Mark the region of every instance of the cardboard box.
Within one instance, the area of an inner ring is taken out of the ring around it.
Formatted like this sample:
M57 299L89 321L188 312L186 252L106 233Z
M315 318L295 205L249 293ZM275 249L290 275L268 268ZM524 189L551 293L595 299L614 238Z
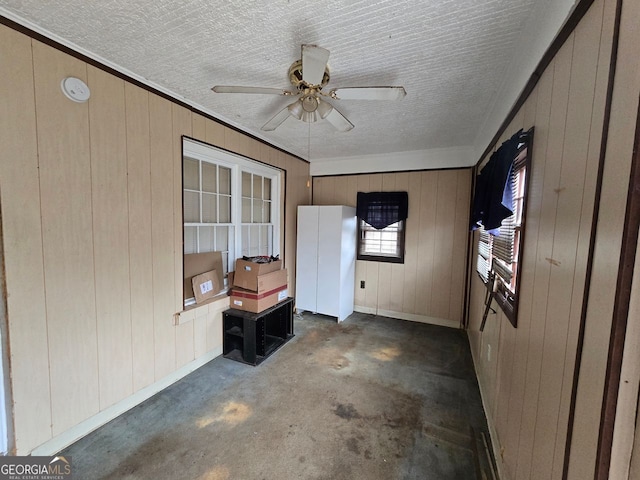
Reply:
M283 286L287 286L288 282L288 272L286 269L283 269L257 276L257 288L254 290L250 290L259 294L276 289Z
M288 290L287 285L283 285L272 290L261 293L234 287L231 291L231 297L230 304L231 308L254 313L259 313L271 307L284 300L288 297Z
M240 259L237 259L235 269L234 281L233 285L240 288L256 292L258 289L258 276L259 276L282 269L282 261L279 260L268 263L260 263L252 262Z
M211 271L192 277L192 285L195 296L196 304L199 304L206 300L215 296L221 289L216 269Z
M183 297L185 301L194 297L193 282L193 277L204 273L214 271L216 272L218 289L213 295L214 296L224 289L224 272L221 252L217 251L215 252L209 252L194 254L190 254L184 255L184 259L183 268L184 272Z

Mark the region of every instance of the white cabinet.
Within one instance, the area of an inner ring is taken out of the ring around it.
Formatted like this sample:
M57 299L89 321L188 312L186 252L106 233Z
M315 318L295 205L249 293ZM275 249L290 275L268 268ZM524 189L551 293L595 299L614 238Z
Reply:
M343 320L353 312L357 229L355 208L346 206L299 206L297 232L296 307L299 309L336 317L339 322Z

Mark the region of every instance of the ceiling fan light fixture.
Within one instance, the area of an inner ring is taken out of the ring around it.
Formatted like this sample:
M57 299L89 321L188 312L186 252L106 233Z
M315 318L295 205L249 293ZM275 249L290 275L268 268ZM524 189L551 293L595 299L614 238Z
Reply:
M315 111L312 112L304 111L302 115L302 120L307 123L315 123L317 120L317 115Z
M319 99L318 103L317 112L320 116L321 119L325 119L331 112L333 110L333 106L327 102L320 99Z
M319 103L319 99L316 95L312 94L306 94L300 99L303 109L307 112L315 112L318 108Z
M304 112L303 107L300 101L297 101L288 106L288 108L290 115L299 120L301 120Z

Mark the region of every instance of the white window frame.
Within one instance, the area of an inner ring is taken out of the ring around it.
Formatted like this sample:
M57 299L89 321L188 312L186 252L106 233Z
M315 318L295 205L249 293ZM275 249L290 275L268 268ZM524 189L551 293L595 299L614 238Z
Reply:
M233 258L231 258L231 248L229 259L228 271L232 271L236 259L242 257L242 175L243 171L269 178L271 182L271 198L270 217L273 228L273 235L271 245L272 250L271 255L275 256L280 255L281 197L281 170L261 163L240 155L226 151L210 145L204 144L188 138L183 138L183 156L229 168L231 172L231 221L229 225L233 225L234 238L233 245ZM183 228L190 225L183 221Z

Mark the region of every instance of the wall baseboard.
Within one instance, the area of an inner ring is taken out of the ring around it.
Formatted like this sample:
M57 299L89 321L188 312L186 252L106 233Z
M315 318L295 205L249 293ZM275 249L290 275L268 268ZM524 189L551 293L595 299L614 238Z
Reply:
M500 444L497 439L497 432L491 415L487 412L490 412L489 405L486 399L486 396L483 390L482 384L479 380L478 362L474 354L473 348L470 348L474 369L478 383L481 399L489 432L489 438L493 455L495 460L494 465L497 471L498 480L508 478L504 475L501 458L502 459ZM471 347L470 342L469 345Z
M414 314L393 311L381 310L369 307L358 306L354 306L354 311L358 312L405 320L442 326L457 329L461 328L459 322L440 318Z
M144 388L78 424L68 430L33 449L30 454L36 456L50 456L56 454L76 441L151 397L222 354L222 345L214 349L156 382ZM23 455L28 453L20 453Z

